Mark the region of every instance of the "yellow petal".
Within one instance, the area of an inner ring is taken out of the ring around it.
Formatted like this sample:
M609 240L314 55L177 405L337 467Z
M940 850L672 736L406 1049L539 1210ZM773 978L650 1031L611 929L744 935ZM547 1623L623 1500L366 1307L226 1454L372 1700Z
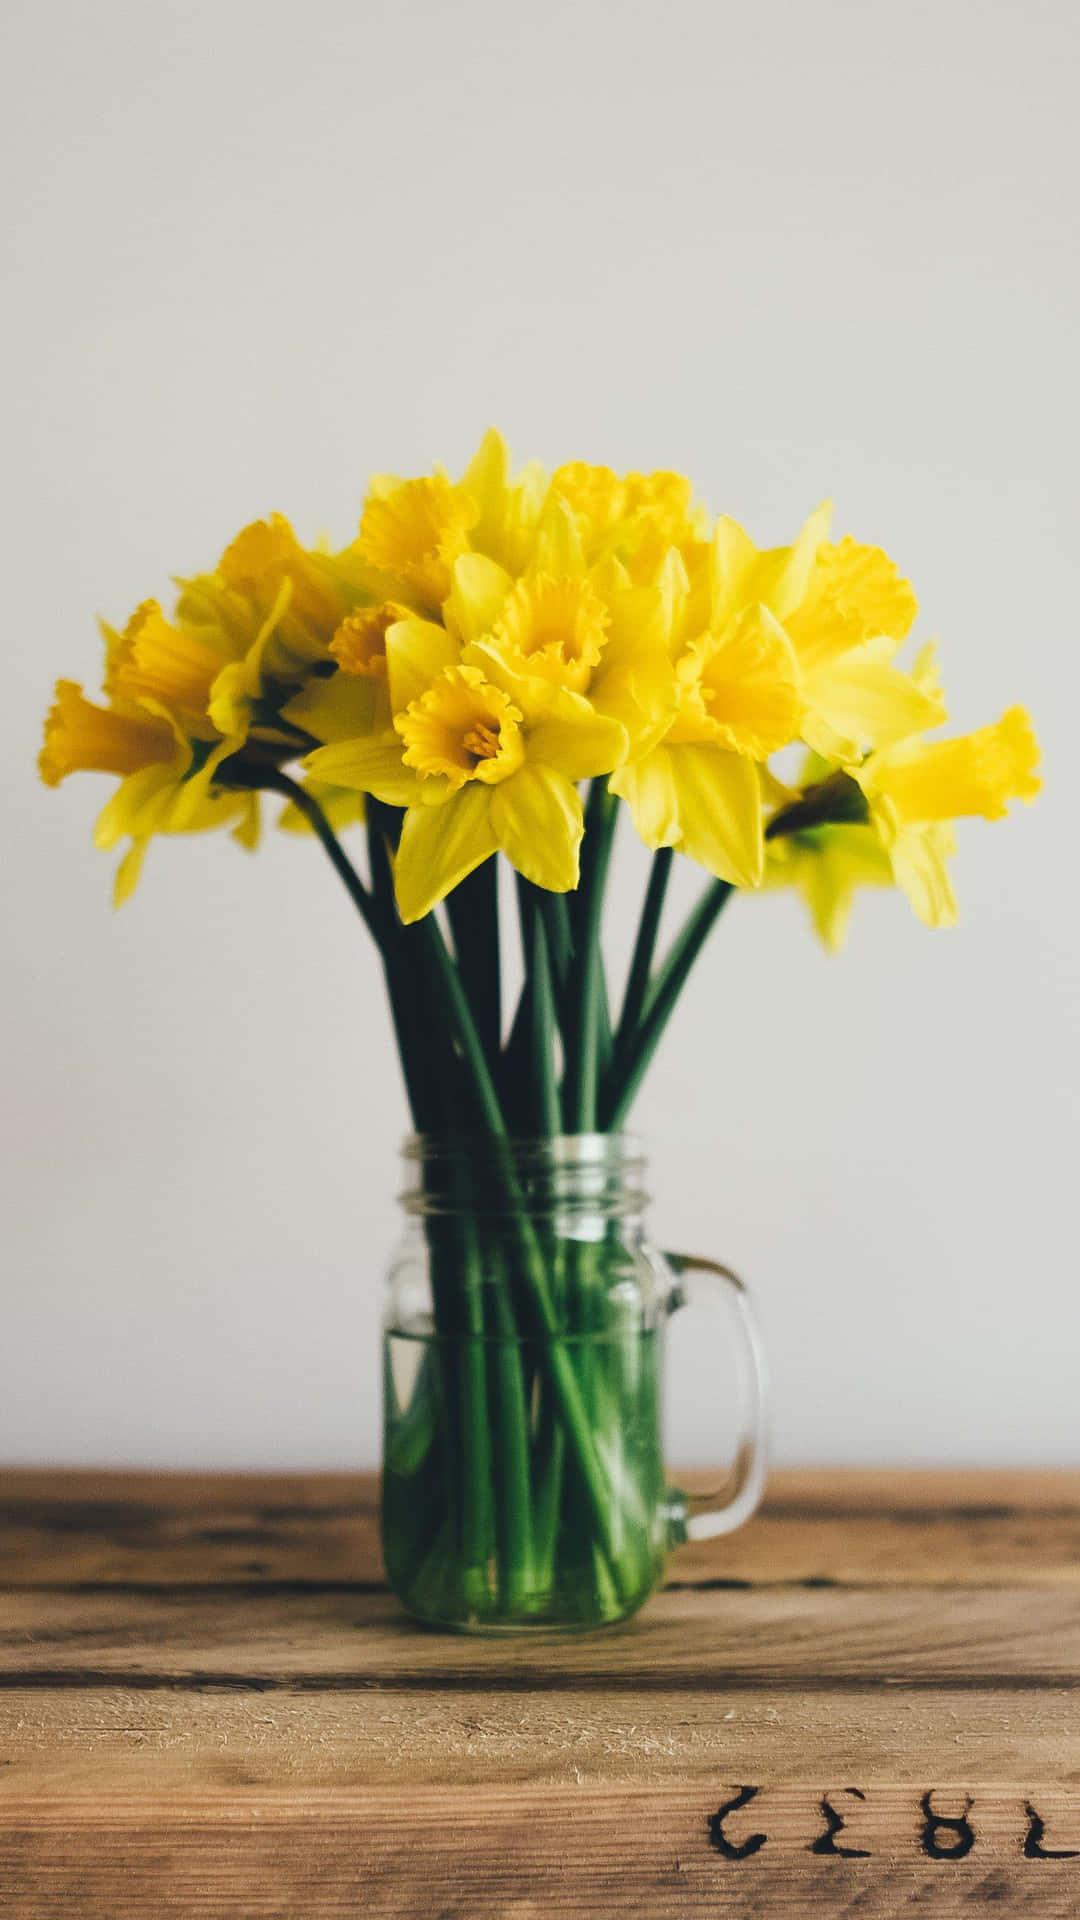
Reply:
M448 623L465 644L490 633L513 586L511 576L493 560L480 553L470 553L461 556L455 564L452 589L444 610Z
M636 654L613 645L607 650L588 694L596 712L618 721L625 731L628 752L638 756L660 741L670 726L676 710L676 680L672 665L665 649L642 646Z
M339 624L329 644L329 652L344 673L371 680L385 679L387 671L385 642L388 629L398 621L412 617L410 608L395 601L384 601L378 605L357 607Z
M772 842L767 849L765 887L796 886L805 896L817 934L828 951L837 951L842 945L856 892L860 886L893 886L894 878L890 857L873 828L863 824L831 825Z
M396 485L373 484L366 501L356 544L357 555L366 565L399 581L429 607L436 608L449 593L454 560L469 547L468 530L477 518L477 507L462 490L452 486L443 474L409 481Z
M371 793L376 798L391 806L411 806L419 803L421 783L419 776L402 762L402 741L395 731L377 735L334 743L314 751L302 763L303 770L327 785Z
M304 788L315 799L332 827L337 831L352 824L362 822L365 817L365 801L363 793L312 779L303 781ZM313 830L306 816L291 800L282 810L277 823L280 829L290 833L311 835Z
M735 752L761 760L788 744L797 735L802 709L795 657L784 630L764 605L748 607L718 639L710 634L690 649L678 665L679 676L693 697L672 727L670 739L706 739Z
M518 574L525 564L548 487L547 473L539 461L531 461L511 480L509 453L501 434L489 429L461 481L461 489L474 504L479 516L469 533L472 547Z
M426 781L433 778L455 791L472 779L494 786L512 775L525 759L525 742L521 727L522 715L501 688L486 680L479 668L469 665L448 667L430 687L393 721L403 744L403 761Z
M421 696L444 669L456 663L459 650L457 644L441 624L414 619L395 623L386 634L386 652L392 712L401 713L415 699Z
M260 797L257 792L252 792L244 796L244 803L239 823L232 829L231 837L247 851L255 851L259 844L261 829L261 819L259 803Z
M231 656L226 646L210 644L205 631L191 630L167 620L157 602L149 600L136 609L123 632L109 644L105 691L111 698L133 702L149 697L177 711L199 716L204 712L212 683Z
M754 584L756 594L782 622L797 608L806 594L822 544L827 536L832 515L832 503L826 500L810 515L793 544L789 547L762 554L757 567Z
M941 724L947 716L943 697L924 670L921 679L890 665L888 656L893 643L887 639L883 643L872 640L803 674L803 691L808 711L803 722L803 737L809 746L830 760L846 765L869 749L885 747Z
M758 558L758 551L751 538L735 520L728 516L719 516L713 533L712 577L713 617L717 627L726 624L748 597L748 592Z
M177 790L177 774L175 768L167 765L156 765L141 769L125 778L100 813L95 824L94 842L99 849L108 850L125 837L146 838L164 821Z
M570 779L549 767L529 764L492 791L491 822L499 845L517 870L535 884L556 893L573 889L579 881L578 851L583 832L582 800Z
M568 502L556 494L551 494L538 524L530 572L546 573L556 577L576 576L585 571L586 563L578 520Z
M150 764L175 761L178 741L167 719L152 717L153 709L136 714L122 713L87 702L78 683L60 679L56 684L54 704L46 719L44 741L38 763L42 781L53 787L73 771L97 771L126 775Z
M869 797L884 800L901 823L923 823L970 815L993 819L1005 816L1010 799L1032 800L1042 786L1036 772L1041 753L1029 714L1020 706L1009 709L998 722L965 736L936 743L907 742L869 760L857 775Z
M453 888L496 850L497 842L492 821L492 804L500 789L470 782L440 807L413 806L406 813L394 866L396 895L401 919L408 924L423 917Z
M290 582L289 607L294 619L302 623L312 642L304 650L308 658L319 658L342 616L342 603L328 577L322 557L302 549L288 521L278 513L243 528L223 554L216 570L224 585L264 610L277 598L283 581Z
M922 828L902 828L893 841L890 850L894 876L921 922L933 928L953 926L957 919L957 906L947 866L947 858L954 851L955 841L948 824L936 824Z
M622 761L627 751L627 736L624 727L616 720L593 710L587 701L579 696L581 710L567 716L565 710L566 701L558 701L551 716L542 720L529 731L527 738L527 754L529 762L547 767L574 781L608 773Z
M646 845L653 849L677 845L679 840L679 815L678 798L673 769L673 751L662 744L635 760L619 768L613 773L609 783L610 790L627 802L637 831Z
M137 887L149 841L147 836L133 841L129 849L122 859L115 875L112 900L113 907L117 910L131 898Z
M561 578L536 571L517 583L502 607L491 643L524 670L582 693L588 688L594 669L600 664L610 618L608 610L585 576Z
M261 698L268 669L267 661L274 643L278 626L290 603L293 583L287 577L282 582L266 616L253 641L243 658L224 668L213 681L208 706L209 719L222 736L245 735L249 724L252 705Z
M561 705L562 693L554 681L531 672L527 663L515 658L491 641L472 642L464 649L461 658L465 667L479 670L487 681L501 690L514 704L527 724L537 723ZM581 697L567 693L564 699L571 700Z
M324 743L346 740L371 733L380 683L339 670L330 677L313 679L281 709L281 717Z
M751 760L708 743L690 743L669 748L678 803L680 833L679 848L719 878L741 887L757 887L763 875L764 855L761 792L756 764Z
M804 670L832 659L868 639L886 635L898 643L906 636L917 614L917 602L910 584L900 575L894 562L879 548L864 546L845 536L838 544L824 543L802 601L790 610L784 621Z
M484 527L486 517L497 515L504 499L509 479L510 467L509 449L503 436L496 428L488 428L484 434L477 450L462 477L461 486L475 504L479 515L476 525L477 531Z

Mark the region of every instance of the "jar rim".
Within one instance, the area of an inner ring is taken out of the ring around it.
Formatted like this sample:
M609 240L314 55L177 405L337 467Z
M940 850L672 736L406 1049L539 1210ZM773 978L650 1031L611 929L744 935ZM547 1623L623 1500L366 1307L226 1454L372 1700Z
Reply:
M588 1213L597 1217L640 1214L649 1200L642 1184L646 1163L637 1135L599 1132L530 1136L477 1135L465 1132L452 1135L409 1135L401 1147L412 1185L399 1197L407 1212L427 1214L468 1211L489 1215Z
M463 1131L454 1134L412 1133L405 1136L401 1148L402 1157L408 1161L425 1163L459 1157L464 1154L492 1157L508 1152L516 1163L528 1159L555 1165L574 1166L614 1164L629 1166L643 1163L645 1155L641 1137L632 1131L513 1135L496 1135Z

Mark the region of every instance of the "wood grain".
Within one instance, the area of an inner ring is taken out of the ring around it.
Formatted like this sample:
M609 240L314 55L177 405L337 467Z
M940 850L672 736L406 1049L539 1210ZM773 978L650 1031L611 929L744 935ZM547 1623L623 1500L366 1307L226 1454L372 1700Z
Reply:
M164 1474L11 1469L0 1475L0 1587L72 1585L379 1584L383 1578L378 1542L378 1489L374 1475ZM726 1539L683 1546L670 1561L671 1580L766 1583L829 1579L842 1584L1080 1585L1080 1471L956 1471L919 1474L877 1470L774 1472L763 1509L746 1527ZM679 1476L685 1485L705 1491L716 1476L691 1470Z
M394 1789L235 1796L225 1809L214 1796L131 1795L123 1808L104 1810L94 1796L12 1805L0 1849L5 1920L56 1914L276 1917L358 1915L384 1920L422 1914L445 1920L613 1915L672 1920L688 1915L894 1914L921 1906L937 1916L973 1915L992 1902L994 1913L1071 1920L1076 1910L1076 1861L1025 1858L1027 1789L1007 1783L991 1792L954 1780L935 1789L932 1806L969 1821L973 1845L959 1860L927 1856L920 1795L906 1787L879 1783L856 1809L837 1844L858 1848L861 1858L814 1854L812 1844L828 1827L816 1792L799 1786L767 1789L727 1827L736 1847L764 1834L764 1843L749 1857L726 1859L711 1841L717 1806L733 1794L732 1783L718 1782L713 1793L677 1788L414 1789L405 1801ZM1080 1800L1046 1792L1044 1826L1061 1847L1080 1840Z
M209 1684L251 1691L347 1691L454 1686L573 1692L604 1686L637 1694L659 1687L803 1687L827 1678L830 1684L995 1687L1071 1685L1080 1669L1080 1607L1072 1591L959 1588L878 1590L767 1587L757 1591L667 1590L626 1625L583 1636L547 1632L489 1639L417 1629L387 1592L211 1592L11 1593L0 1595L0 1686L102 1685L191 1688Z
M1073 1690L1034 1688L1012 1692L811 1687L787 1694L772 1688L627 1692L598 1686L590 1694L453 1689L285 1694L147 1691L122 1688L26 1689L0 1692L0 1802L63 1789L95 1790L106 1800L142 1789L220 1791L223 1803L244 1788L435 1786L593 1785L760 1780L783 1784L888 1780L923 1785L927 1779L1025 1780L1031 1788L1062 1784L1080 1792L1080 1704Z
M634 1623L586 1637L483 1640L426 1633L405 1619L382 1583L371 1477L0 1473L0 1914L7 1920L55 1915L240 1920L357 1915L440 1920L774 1915L1023 1914L1051 1920L1080 1912L1080 1473L825 1473L776 1475L765 1511L739 1535L673 1555L668 1586Z

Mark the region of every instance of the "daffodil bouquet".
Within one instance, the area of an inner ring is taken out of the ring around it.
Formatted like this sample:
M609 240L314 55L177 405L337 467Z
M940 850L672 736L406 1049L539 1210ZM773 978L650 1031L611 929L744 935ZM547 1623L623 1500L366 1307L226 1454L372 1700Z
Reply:
M710 516L680 474L619 474L580 463L512 472L503 439L489 431L462 477L373 478L355 538L342 549L303 546L280 515L246 526L210 572L181 580L172 612L145 600L121 630L105 625L104 705L59 681L39 765L49 785L80 769L120 776L95 829L99 847L126 842L115 899L131 895L151 838L225 826L244 847L256 846L263 795L284 802L279 825L316 836L379 949L416 1137L435 1146L418 1177L429 1296L422 1312L433 1342L404 1401L391 1377L387 1479L399 1492L387 1550L396 1584L420 1613L472 1622L554 1618L552 1595L590 1588L583 1619L624 1613L655 1576L657 1513L649 1444L634 1457L627 1431L651 1432L656 1384L637 1355L630 1373L650 1403L627 1420L627 1356L616 1339L609 1362L573 1343L610 1334L613 1295L606 1225L561 1174L541 1206L536 1169L516 1143L617 1137L692 966L732 893L785 885L802 891L823 941L836 947L861 885L897 885L930 927L956 918L948 866L957 816L997 817L1038 791L1036 737L1022 707L964 738L931 738L947 716L933 647L899 661L917 609L912 589L882 549L830 535L830 509L818 507L790 545L760 550L733 518ZM619 1006L612 1005L601 944L605 885L615 833L624 810L652 856ZM524 985L504 1018L498 870L503 859L514 871ZM661 955L659 934L675 853L705 869L701 898ZM365 836L361 862L342 843L356 828Z

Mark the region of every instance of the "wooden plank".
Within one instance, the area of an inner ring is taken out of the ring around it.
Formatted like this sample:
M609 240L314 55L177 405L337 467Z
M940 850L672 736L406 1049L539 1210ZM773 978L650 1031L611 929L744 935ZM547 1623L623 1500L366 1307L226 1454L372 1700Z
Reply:
M537 1920L546 1915L685 1920L685 1916L790 1916L811 1912L884 1915L923 1906L940 1920L992 1907L995 1914L1072 1920L1080 1890L1077 1858L1045 1858L1048 1849L1080 1849L1080 1797L1046 1787L1035 1804L1023 1783L974 1788L957 1777L925 1788L879 1782L860 1797L842 1787L762 1786L748 1803L721 1814L750 1784L717 1778L712 1787L416 1788L406 1806L396 1789L236 1794L223 1809L219 1795L132 1794L120 1809L105 1809L94 1793L7 1803L0 1841L0 1894L5 1920L78 1913L84 1920L132 1916L235 1917L364 1915L366 1920Z
M376 1480L371 1474L264 1475L8 1470L0 1474L0 1587L105 1585L340 1584L363 1586L380 1583ZM762 1583L805 1581L892 1585L970 1584L1021 1586L1080 1586L1080 1471L800 1470L774 1473L764 1509L748 1526L729 1538L681 1547L668 1563L671 1580L699 1584L710 1580ZM707 1486L712 1476L700 1472L678 1475L688 1485Z
M796 1784L911 1782L921 1787L937 1779L1020 1780L1029 1789L1065 1781L1080 1787L1080 1714L1075 1693L1044 1688L996 1691L809 1687L789 1694L775 1689L646 1690L636 1693L601 1687L584 1692L455 1689L269 1695L124 1689L25 1689L0 1692L0 1801L92 1789L108 1807L135 1792L218 1792L222 1807L246 1788L398 1787L406 1809L414 1786L474 1786L710 1783L718 1778Z
M196 1688L210 1684L262 1691L471 1686L481 1689L698 1688L867 1684L993 1687L1076 1684L1080 1668L1080 1609L1071 1590L813 1588L765 1587L747 1591L667 1590L624 1627L582 1636L546 1632L508 1638L476 1638L418 1631L387 1592L154 1590L11 1592L0 1595L0 1686L102 1685Z
M228 1582L380 1583L383 1578L379 1551L377 1482L374 1474L217 1474L11 1469L0 1472L0 1588L87 1584L212 1585Z
M0 1475L0 1787L0 1913L8 1920L54 1915L316 1920L339 1914L473 1920L489 1916L792 1916L815 1912L880 1916L922 1905L941 1917L992 1909L1047 1920L1080 1912L1080 1474L776 1475L766 1511L742 1534L675 1555L670 1586L628 1627L588 1636L475 1641L418 1631L381 1585L371 1476Z

